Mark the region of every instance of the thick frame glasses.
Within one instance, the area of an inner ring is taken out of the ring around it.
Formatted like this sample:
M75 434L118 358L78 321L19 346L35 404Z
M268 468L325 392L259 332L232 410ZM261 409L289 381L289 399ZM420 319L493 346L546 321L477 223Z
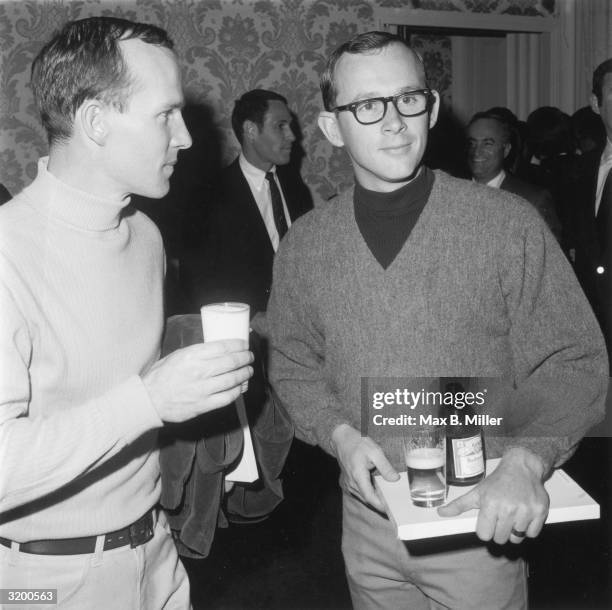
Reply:
M380 121L385 117L388 103L392 102L395 108L400 115L404 117L413 117L421 115L431 110L435 97L430 89L420 89L404 92L393 96L383 97L371 98L336 107L331 110L335 112L349 111L353 114L355 118L360 124L367 125L373 124Z

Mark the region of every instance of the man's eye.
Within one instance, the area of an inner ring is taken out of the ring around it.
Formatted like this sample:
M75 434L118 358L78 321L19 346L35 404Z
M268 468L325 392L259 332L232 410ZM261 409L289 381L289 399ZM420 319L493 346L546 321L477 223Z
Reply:
M365 101L359 104L357 108L358 110L363 111L370 111L374 109L376 107L377 101L373 100L371 101Z
M405 94L401 96L400 101L403 105L415 105L418 101L418 96L417 96L413 94Z

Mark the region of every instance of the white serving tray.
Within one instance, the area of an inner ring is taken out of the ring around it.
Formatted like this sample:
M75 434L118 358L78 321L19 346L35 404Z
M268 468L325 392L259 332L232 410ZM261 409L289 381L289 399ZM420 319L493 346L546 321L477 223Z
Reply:
M424 508L414 506L410 500L409 489L406 472L402 472L398 482L387 482L378 475L375 476L375 484L388 508L387 513L397 527L398 537L403 540L416 540L464 533L475 532L478 513L476 508L455 517L440 517L437 512L437 508ZM550 506L546 523L598 519L600 515L600 507L573 479L562 470L557 469L544 485L550 497ZM448 486L447 503L468 492L472 487ZM501 459L487 460L487 474L491 473L497 466Z

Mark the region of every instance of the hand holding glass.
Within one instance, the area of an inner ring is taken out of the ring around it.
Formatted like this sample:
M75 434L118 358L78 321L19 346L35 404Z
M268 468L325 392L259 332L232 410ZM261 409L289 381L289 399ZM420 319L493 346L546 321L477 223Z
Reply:
M410 429L410 436L404 437L404 446L411 500L415 506L424 507L434 507L442 505L445 501L447 489L445 471L445 429L442 425Z

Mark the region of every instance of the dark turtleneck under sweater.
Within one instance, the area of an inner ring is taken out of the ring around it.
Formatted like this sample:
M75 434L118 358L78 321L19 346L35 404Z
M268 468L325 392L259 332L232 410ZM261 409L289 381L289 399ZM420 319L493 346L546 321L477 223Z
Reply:
M392 192L378 192L365 189L357 181L354 192L354 209L356 221L361 234L373 255L384 269L388 267L402 248L409 236L428 200L434 183L434 173L426 167L422 167L417 176L407 184Z

